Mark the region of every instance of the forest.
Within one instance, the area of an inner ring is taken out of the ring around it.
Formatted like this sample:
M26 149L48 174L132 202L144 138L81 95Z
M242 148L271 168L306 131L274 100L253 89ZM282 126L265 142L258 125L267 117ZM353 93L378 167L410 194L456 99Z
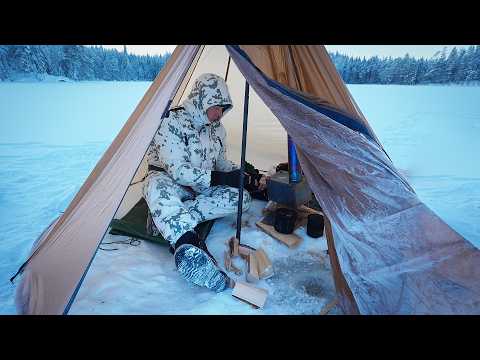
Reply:
M100 46L68 45L0 45L0 81L15 81L27 75L37 75L40 81L42 74L63 77L76 81L83 80L127 81L152 81L165 64L171 54L157 55L153 56L129 54L125 45L122 52L115 49L107 49ZM330 53L333 62L344 81L348 84L404 84L408 85L427 84L476 84L480 82L480 45L463 48L453 48L449 53L445 47L430 58L417 58L409 56L381 58L377 56L367 58L353 57L338 53Z

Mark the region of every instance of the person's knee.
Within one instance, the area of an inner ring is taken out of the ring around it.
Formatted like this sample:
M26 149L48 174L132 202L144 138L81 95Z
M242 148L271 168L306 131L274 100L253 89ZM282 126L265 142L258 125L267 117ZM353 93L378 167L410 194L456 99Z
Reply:
M242 207L242 211L247 211L249 208L251 204L251 197L248 191L244 190L243 193ZM238 208L238 205L239 193L238 189L233 189L233 190L235 193L235 199L234 204L233 204L235 208Z

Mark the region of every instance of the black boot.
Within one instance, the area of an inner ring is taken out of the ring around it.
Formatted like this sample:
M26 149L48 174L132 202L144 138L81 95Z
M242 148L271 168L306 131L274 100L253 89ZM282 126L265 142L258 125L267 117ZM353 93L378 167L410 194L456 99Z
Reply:
M199 248L206 252L207 254L212 260L215 264L216 265L218 265L217 261L209 251L206 245L205 241L199 238L197 233L193 231L189 231L183 235L179 238L175 244L174 250L174 254L178 247L179 247L184 244L190 244Z
M217 292L225 290L229 285L229 278L224 272L219 269L215 260L208 250L204 241L200 240L198 236L195 232L190 231L181 236L175 244L175 263L178 270L184 278L200 286L204 286Z

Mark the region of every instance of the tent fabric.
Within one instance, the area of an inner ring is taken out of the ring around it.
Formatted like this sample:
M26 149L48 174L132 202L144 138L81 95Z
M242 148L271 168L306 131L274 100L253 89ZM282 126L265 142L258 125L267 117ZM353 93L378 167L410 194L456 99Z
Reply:
M251 86L276 116L295 143L303 171L328 220L327 230L332 266L337 272L334 276L342 307L348 314L479 314L480 308L480 251L452 229L419 200L413 190L397 171L379 143L319 112L310 104L300 101L289 86L298 91L298 84L306 84L302 90L315 91L307 84L314 82L331 97L327 101L339 101L333 105L349 112L353 116L359 116L356 105L349 101L348 90L339 79L330 83L335 89L326 92L326 81L322 83L322 65L315 66L309 60L320 58L307 55L310 47L296 46L297 51L306 55L294 59L298 75L294 80L270 70L271 78L258 69L260 61L251 59L249 55L253 50L247 47L228 46L230 55ZM324 59L321 64L328 65L331 61Z
M138 202L126 192L142 185L128 186L133 178L140 178L146 150L160 122L160 117L171 100L172 107L181 102L195 78L206 71L224 75L228 68L228 85L235 105L224 122L228 135L241 126L243 95L246 80L251 84L247 160L251 162L256 151L263 165L284 161L275 149L284 144L273 139L282 138L286 146L286 132L291 136L296 144L301 165L318 201L327 217L326 231L335 284L345 312L367 314L430 313L479 313L480 290L478 282L480 267L479 251L449 227L419 200L408 183L394 167L373 131L341 79L323 46L244 45L240 46L192 46L178 46L110 147L100 160L63 215L46 230L34 247L17 290L17 312L27 314L58 314L67 313L111 220L117 212L128 213L128 207L120 208L128 197L132 206ZM230 137L229 159L235 160L240 148L240 140ZM270 135L269 146L265 147L265 139L255 139L252 132ZM283 128L272 130L271 121L280 122Z
M74 294L83 278L104 235L135 173L160 122L160 118L170 100L174 96L179 83L183 78L198 50L198 46L181 46L176 48L168 63L150 87L144 97L81 188L55 226L43 236L25 268L22 280L18 286L16 296L17 312L24 314L61 314L67 311Z

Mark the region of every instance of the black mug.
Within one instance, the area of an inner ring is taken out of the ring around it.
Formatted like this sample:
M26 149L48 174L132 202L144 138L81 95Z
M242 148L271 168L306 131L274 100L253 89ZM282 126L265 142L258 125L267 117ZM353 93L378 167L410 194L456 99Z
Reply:
M278 208L275 213L275 218L274 227L277 232L284 234L290 234L293 232L297 218L297 212L291 209L285 208Z
M324 228L324 219L322 215L318 214L311 214L308 216L307 225L307 233L310 237L317 238L323 236Z

